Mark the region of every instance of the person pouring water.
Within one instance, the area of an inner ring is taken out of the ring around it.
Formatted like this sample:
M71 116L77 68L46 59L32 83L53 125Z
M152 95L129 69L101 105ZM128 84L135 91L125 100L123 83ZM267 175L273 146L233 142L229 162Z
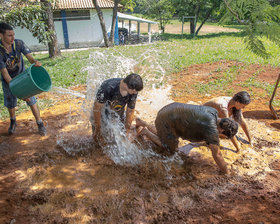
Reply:
M113 116L123 124L126 132L127 137L130 138L130 132L132 121L133 121L137 96L139 91L143 90L143 82L141 76L132 72L131 74L124 78L114 78L106 80L102 83L97 92L96 97L94 104L91 118L93 137L96 143L101 143L104 139L101 130L103 125L105 125L105 121L109 119Z
M17 105L17 97L13 95L9 87L10 81L25 70L22 54L27 58L30 63L37 67L42 66L40 62L34 59L29 48L25 44L22 40L15 39L15 33L12 26L4 22L0 22L0 39L1 37L0 46L0 68L2 85L4 96L4 106L8 108L9 113L10 117L10 125L8 129L8 134L14 134L17 126L16 119L15 108ZM43 136L46 135L46 129L40 116L40 112L38 107L36 103L37 101L34 96L23 100L25 100L28 106L30 106L32 112L36 120L38 128L39 134Z

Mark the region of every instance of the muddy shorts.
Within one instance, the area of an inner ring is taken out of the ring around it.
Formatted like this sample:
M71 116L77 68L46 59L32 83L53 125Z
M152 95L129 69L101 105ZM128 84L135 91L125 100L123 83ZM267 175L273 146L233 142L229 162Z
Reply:
M6 82L2 80L2 87L4 95L4 106L10 109L12 109L16 107L17 105L17 99L12 93L7 82ZM27 105L30 106L34 105L37 101L35 97L34 96L28 99L30 99L30 102L26 102Z

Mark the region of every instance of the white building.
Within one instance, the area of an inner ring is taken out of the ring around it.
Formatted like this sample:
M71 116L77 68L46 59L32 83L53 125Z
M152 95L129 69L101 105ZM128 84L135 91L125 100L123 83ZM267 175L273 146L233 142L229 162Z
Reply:
M54 14L54 20L57 37L60 48L76 48L83 47L102 46L104 42L100 22L92 0L54 0L53 10ZM21 39L34 51L42 50L46 50L47 46L39 43L39 41L26 29L19 28L15 28L16 38ZM113 10L114 2L109 0L97 0L102 11L107 32L110 32L111 28ZM120 18L132 21L138 21L138 34L140 34L140 23L146 22L150 24L155 22L135 17L124 18L124 14L120 14Z

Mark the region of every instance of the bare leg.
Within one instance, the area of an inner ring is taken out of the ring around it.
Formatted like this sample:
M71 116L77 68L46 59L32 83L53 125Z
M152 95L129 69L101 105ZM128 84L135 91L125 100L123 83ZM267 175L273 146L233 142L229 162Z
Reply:
M15 109L16 108L8 108L8 109L10 116L11 119L15 119L16 118Z
M41 121L40 112L38 107L37 104L35 104L31 106L30 107L35 118L37 122L40 121Z
M149 140L150 140L156 144L161 147L163 147L163 146L159 138L159 137L149 130L147 129L149 128L145 127L137 134L141 136L145 135Z
M155 135L157 135L157 131L155 126L149 124L143 120L139 118L136 118L136 127L145 127L151 132Z

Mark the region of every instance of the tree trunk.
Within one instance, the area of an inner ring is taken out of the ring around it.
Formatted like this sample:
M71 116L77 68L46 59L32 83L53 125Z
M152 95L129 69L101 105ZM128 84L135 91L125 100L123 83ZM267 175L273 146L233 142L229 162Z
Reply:
M99 18L102 31L104 40L104 43L106 47L109 47L109 42L106 29L105 22L102 11L100 7L97 2L97 0L92 0L94 4L96 10Z
M194 34L195 32L195 19L191 19L190 22L190 34Z
M112 46L114 45L114 36L115 30L116 20L118 9L118 5L120 1L121 0L114 0L113 16L112 21L111 31L109 39L109 45Z
M46 19L47 31L51 32L50 40L48 43L49 57L51 58L62 55L58 45L57 37L54 25L53 14L51 3L47 0L41 0L41 2L45 8L47 12L47 21Z
M215 7L215 5L213 5L211 9L208 11L206 16L202 22L199 27L196 31L195 35L199 35L198 34L200 30L204 24L208 19L210 16L212 12Z

